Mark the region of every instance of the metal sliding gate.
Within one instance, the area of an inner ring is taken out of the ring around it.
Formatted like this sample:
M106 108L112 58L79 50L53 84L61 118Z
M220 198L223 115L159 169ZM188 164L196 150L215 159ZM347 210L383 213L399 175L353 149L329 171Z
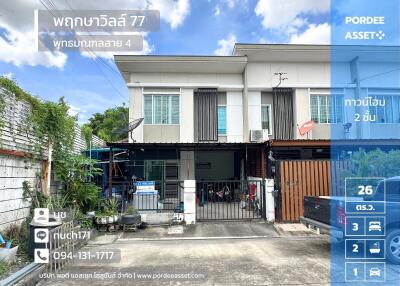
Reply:
M265 199L264 190L265 186L263 180L231 180L227 181L196 181L196 219L200 221L215 220L248 220L265 218Z

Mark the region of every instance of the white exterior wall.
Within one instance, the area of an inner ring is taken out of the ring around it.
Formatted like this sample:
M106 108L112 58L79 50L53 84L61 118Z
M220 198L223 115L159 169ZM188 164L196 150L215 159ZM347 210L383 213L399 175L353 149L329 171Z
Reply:
M206 73L135 73L131 73L130 79L132 84L145 87L167 87L186 88L209 87L214 87L223 89L226 88L242 88L242 74L228 74Z
M180 110L181 116L179 132L180 142L194 142L193 112L194 108L193 95L195 89L203 87L214 87L221 91L227 91L227 127L226 142L243 142L249 135L243 134L243 78L242 74L169 73L131 73L130 82L130 121L143 116L143 102L142 87L170 87L181 88ZM254 63L250 62L247 66L248 72L247 80L248 88L248 126L249 130L261 129L261 92L271 90L279 84L278 76L274 75L275 72L285 72L288 79L282 82L280 87L290 87L294 89L294 127L296 140L302 138L298 133L297 124L301 125L310 119L309 88L330 88L330 63ZM133 137L138 142L147 142L143 135L143 124L134 133ZM327 126L316 126L323 131L317 131L316 138L329 138L329 131L325 130ZM346 64L342 69L346 71ZM313 138L311 132L309 138Z
M194 110L194 92L196 88L209 87L216 88L220 91L227 91L227 142L243 142L243 128L242 91L243 87L241 74L233 74L201 73L197 74L183 73L131 73L130 78L131 84L128 83L130 100L129 103L129 115L130 121L144 116L143 111L143 87L174 88L181 88L180 107L179 139L181 143L189 143L194 142L194 120L193 116ZM138 142L149 142L144 138L143 123L133 133L133 138ZM132 142L131 137L128 142Z
M236 142L243 142L243 116L242 95L242 91L227 91L227 106L227 143Z
M130 88L129 89L129 122L131 122L136 119L140 118L144 116L143 111L143 93L142 88L138 87L132 87ZM133 139L137 142L143 142L143 125L145 124L141 123L139 127L134 130L132 135ZM129 142L132 143L132 139L130 135L129 138Z
M249 130L258 130L262 129L261 114L261 91L249 91L248 94L248 118Z
M299 88L294 90L294 96L293 100L294 110L294 121L295 139L309 139L313 138L312 135L312 130L309 134L307 138L307 135L301 136L298 130L298 125L300 126L311 119L309 89L303 88Z
M298 50L288 49L286 55L286 50L271 49L271 54L267 54L269 47L263 52L260 47L255 47L254 55L251 49L234 52L238 55L242 54L247 56L248 61L242 71L235 70L235 74L206 73L214 68L203 68L197 73L193 72L181 73L165 71L153 73L131 73L128 86L153 87L176 87L193 90L204 87L216 88L220 91L227 92L227 142L242 142L248 140L248 131L254 129L261 129L261 109L260 92L269 92L277 86L290 88L294 89L294 139L329 139L332 133L337 138L344 136L343 123L354 122L354 112L350 108L346 108L347 113L342 124L317 124L309 136L300 136L297 126L311 119L310 104L310 90L315 89L345 88L346 93L354 93L355 85L351 72L350 64L351 59L342 59L346 62L329 62L329 51L324 48L313 50L302 49L300 45ZM363 79L361 83L361 90L374 87L399 89L398 82L400 75L397 62L379 62L375 58L373 62L359 62L359 78ZM390 134L395 138L400 138L400 134L397 130L397 124L377 123L363 126L359 124L351 129L349 138L383 138ZM180 131L180 142L190 142L192 127L186 120L181 122ZM179 68L187 69L191 63L184 64L184 59L180 59ZM284 73L285 80L279 83L279 76L275 73ZM331 70L335 71L335 84L331 83ZM266 54L270 62L263 61L262 53ZM182 107L191 103L183 98ZM182 110L182 117L187 118L186 109ZM321 62L312 62L318 58Z
M254 90L271 89L275 87L279 84L279 76L273 74L279 72L288 73L283 77L289 78L281 83L280 87L288 87L293 88L302 87L306 88L313 87L330 87L331 78L330 77L330 63L306 63L301 62L297 63L250 63L247 65L248 71L248 86L249 90Z
M261 129L261 96L258 96L262 90L270 91L279 84L279 77L274 73L286 73L283 77L287 78L278 86L293 88L293 97L294 139L303 139L308 138L300 136L297 125L301 125L311 119L310 108L310 98L309 88L330 88L331 84L330 67L330 63L311 63L299 62L297 63L250 63L247 65L248 71L249 107L249 129ZM328 124L321 126L316 126L315 134L310 133L308 139L329 139L330 133Z
M194 89L186 88L181 89L180 108L180 142L189 143L194 142L194 114L193 109L194 111Z
M23 200L23 192L22 183L27 180L33 188L37 179L36 174L41 172L41 162L30 160L28 159L11 156L0 155L0 224L0 231L6 227L11 223L19 223L28 216L30 203Z

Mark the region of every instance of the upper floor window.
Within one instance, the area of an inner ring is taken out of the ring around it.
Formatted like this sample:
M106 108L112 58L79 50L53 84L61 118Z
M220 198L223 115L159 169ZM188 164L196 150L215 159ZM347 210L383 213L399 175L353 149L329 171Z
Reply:
M375 121L372 123L400 123L400 95L372 95L371 97L380 101L383 104L376 106L370 106L369 109L370 114L375 116Z
M263 104L261 107L261 117L262 129L268 129L268 134L271 135L272 133L271 124L272 120L271 105L269 104Z
M226 135L227 131L226 114L226 106L224 105L219 105L218 108L218 135Z
M344 111L343 107L344 99L343 95L310 95L311 120L317 123L343 123Z
M144 96L144 124L179 124L179 95L167 95L148 94Z

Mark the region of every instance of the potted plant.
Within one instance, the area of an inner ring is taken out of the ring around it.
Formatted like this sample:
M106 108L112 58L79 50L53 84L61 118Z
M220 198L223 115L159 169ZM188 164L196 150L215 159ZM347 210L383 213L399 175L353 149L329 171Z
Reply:
M95 220L97 225L106 225L108 222L108 214L105 212L96 212Z
M126 211L122 214L121 219L121 223L125 225L140 225L141 223L141 216L137 211L134 206L129 206Z
M107 203L107 210L109 214L109 223L113 223L117 222L119 217L118 214L118 207L119 203L117 199L115 198L111 198L113 199L109 199Z
M118 203L117 199L113 198L104 202L103 206L101 211L97 212L96 213L95 218L96 224L101 225L112 224L117 222L119 217L118 216Z

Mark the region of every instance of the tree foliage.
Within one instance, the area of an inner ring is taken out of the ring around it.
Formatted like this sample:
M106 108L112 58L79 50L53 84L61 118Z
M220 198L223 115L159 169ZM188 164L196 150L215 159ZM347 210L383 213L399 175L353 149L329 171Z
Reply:
M352 166L351 171L351 175L355 177L383 177L388 178L400 175L400 150L393 150L385 152L380 149L376 149L368 152L361 150L353 153L351 160Z
M113 142L127 138L128 134L128 127L129 123L128 108L123 105L123 106L116 107L105 110L104 113L96 113L90 118L88 123L84 125L89 127L93 130L93 134L97 135L100 138L108 142Z
M349 168L343 171L342 176L348 178L362 178L362 183L366 185L371 185L375 189L380 181L373 178L389 178L397 176L400 176L400 154L400 150L392 150L387 152L377 149L367 152L361 149L358 151L353 153L350 160L351 164ZM356 195L358 192L358 185L360 184L360 180L347 180L346 187L347 195Z
M68 154L59 158L58 166L56 164L56 171L57 177L61 179L64 183L64 194L68 196L68 200L70 205L77 207L83 212L94 209L100 197L100 188L93 183L93 177L102 173L102 170L96 167L97 161L80 155Z
M81 133L83 136L85 140L86 146L87 149L91 148L90 143L92 142L93 134L93 129L87 124L86 124L81 127Z

